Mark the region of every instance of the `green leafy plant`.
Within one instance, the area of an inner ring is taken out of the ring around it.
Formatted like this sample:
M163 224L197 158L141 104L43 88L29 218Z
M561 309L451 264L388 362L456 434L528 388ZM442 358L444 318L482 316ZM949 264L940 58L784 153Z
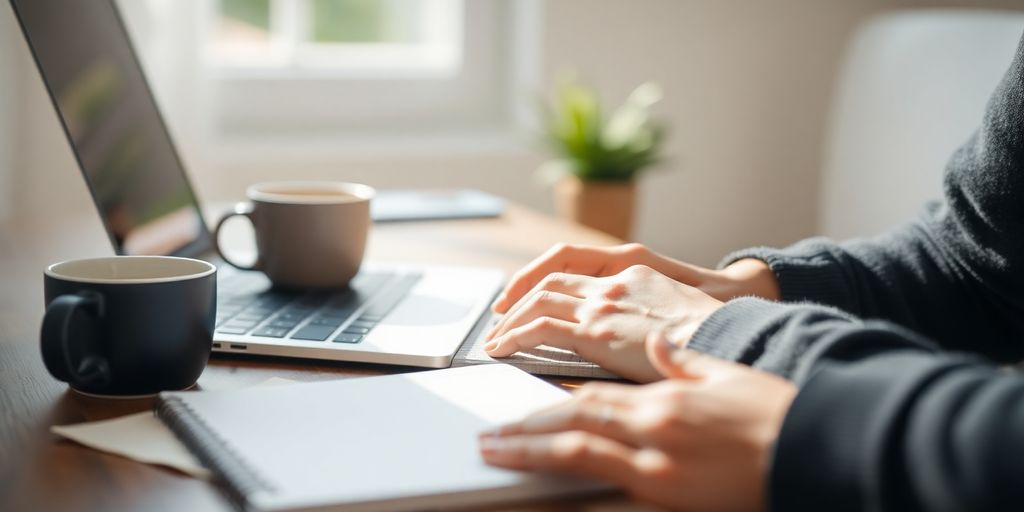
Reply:
M650 108L662 98L661 88L654 83L647 82L634 89L624 103L605 120L597 94L593 90L570 79L562 79L557 85L553 100L544 104L542 128L544 138L558 155L557 159L544 164L540 170L542 178L551 181L570 173L585 181L629 181L660 161L659 151L665 134L665 127L651 118Z

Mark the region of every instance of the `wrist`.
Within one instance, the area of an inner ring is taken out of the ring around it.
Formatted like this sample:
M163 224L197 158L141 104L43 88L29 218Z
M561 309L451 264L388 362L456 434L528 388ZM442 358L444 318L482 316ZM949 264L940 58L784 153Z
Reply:
M723 290L732 295L721 300L728 300L742 296L753 296L774 301L781 300L781 293L777 277L765 261L753 258L744 258L734 262L717 272L722 283Z

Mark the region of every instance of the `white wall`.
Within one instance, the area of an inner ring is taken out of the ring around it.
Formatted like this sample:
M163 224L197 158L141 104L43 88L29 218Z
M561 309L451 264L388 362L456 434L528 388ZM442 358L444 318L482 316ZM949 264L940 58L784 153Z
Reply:
M954 2L867 0L777 0L758 2L700 0L561 0L544 2L541 81L548 83L559 70L574 68L610 98L618 101L637 83L654 78L664 85L667 97L660 111L672 126L668 151L672 164L644 179L637 238L665 252L709 265L730 249L753 244L785 244L817 232L819 176L828 117L839 62L853 28L872 15L899 7L946 5ZM397 152L366 148L343 157L307 158L303 165L288 164L290 155L303 148L273 148L278 158L241 159L234 162L194 160L190 170L203 196L217 199L238 197L247 182L282 177L327 177L364 181L380 186L468 186L495 192L534 207L550 210L550 192L532 183L532 172L545 156L527 142L494 141L469 145L454 143ZM26 77L16 145L24 150L18 192L21 214L30 216L57 209L88 211L88 198L23 42L17 37L15 68L0 68L0 81L19 74ZM9 7L0 8L1 27L11 27ZM970 5L1012 5L1020 2L986 1Z

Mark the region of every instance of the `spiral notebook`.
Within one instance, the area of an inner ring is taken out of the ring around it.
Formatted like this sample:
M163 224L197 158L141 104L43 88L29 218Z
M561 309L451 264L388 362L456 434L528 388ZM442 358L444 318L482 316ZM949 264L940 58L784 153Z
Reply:
M241 509L265 511L378 510L427 510L489 505L608 490L607 484L571 478L516 472L485 465L478 453L477 433L567 399L566 392L511 366L496 364L415 373L225 391L161 393L155 412L214 475L216 481Z

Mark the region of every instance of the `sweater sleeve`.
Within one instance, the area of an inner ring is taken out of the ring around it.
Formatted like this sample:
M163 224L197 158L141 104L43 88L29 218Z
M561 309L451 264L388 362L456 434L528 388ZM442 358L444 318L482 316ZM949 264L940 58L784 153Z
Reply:
M801 388L785 419L775 449L769 480L769 498L772 510L813 510L940 511L1020 509L1024 496L1024 390L1024 377L1018 372L999 369L964 355L936 352L930 343L914 334L880 322L834 324L822 332L793 375Z
M944 179L944 201L928 205L920 219L875 238L836 243L822 238L810 239L784 249L754 248L728 255L723 264L747 257L764 260L777 276L784 301L810 301L834 306L860 317L887 320L921 332L944 347L977 352L1000 361L1015 361L1024 356L1024 345L1020 341L1024 333L1024 39L1013 62L989 102L981 128L951 157Z
M710 344L733 358L793 379L801 389L788 411L775 446L768 482L770 509L786 511L948 511L1020 509L1024 496L1024 376L985 364L973 356L939 351L938 345L903 327L883 321L864 321L830 306L778 303L745 297L725 305L700 327L690 344Z

